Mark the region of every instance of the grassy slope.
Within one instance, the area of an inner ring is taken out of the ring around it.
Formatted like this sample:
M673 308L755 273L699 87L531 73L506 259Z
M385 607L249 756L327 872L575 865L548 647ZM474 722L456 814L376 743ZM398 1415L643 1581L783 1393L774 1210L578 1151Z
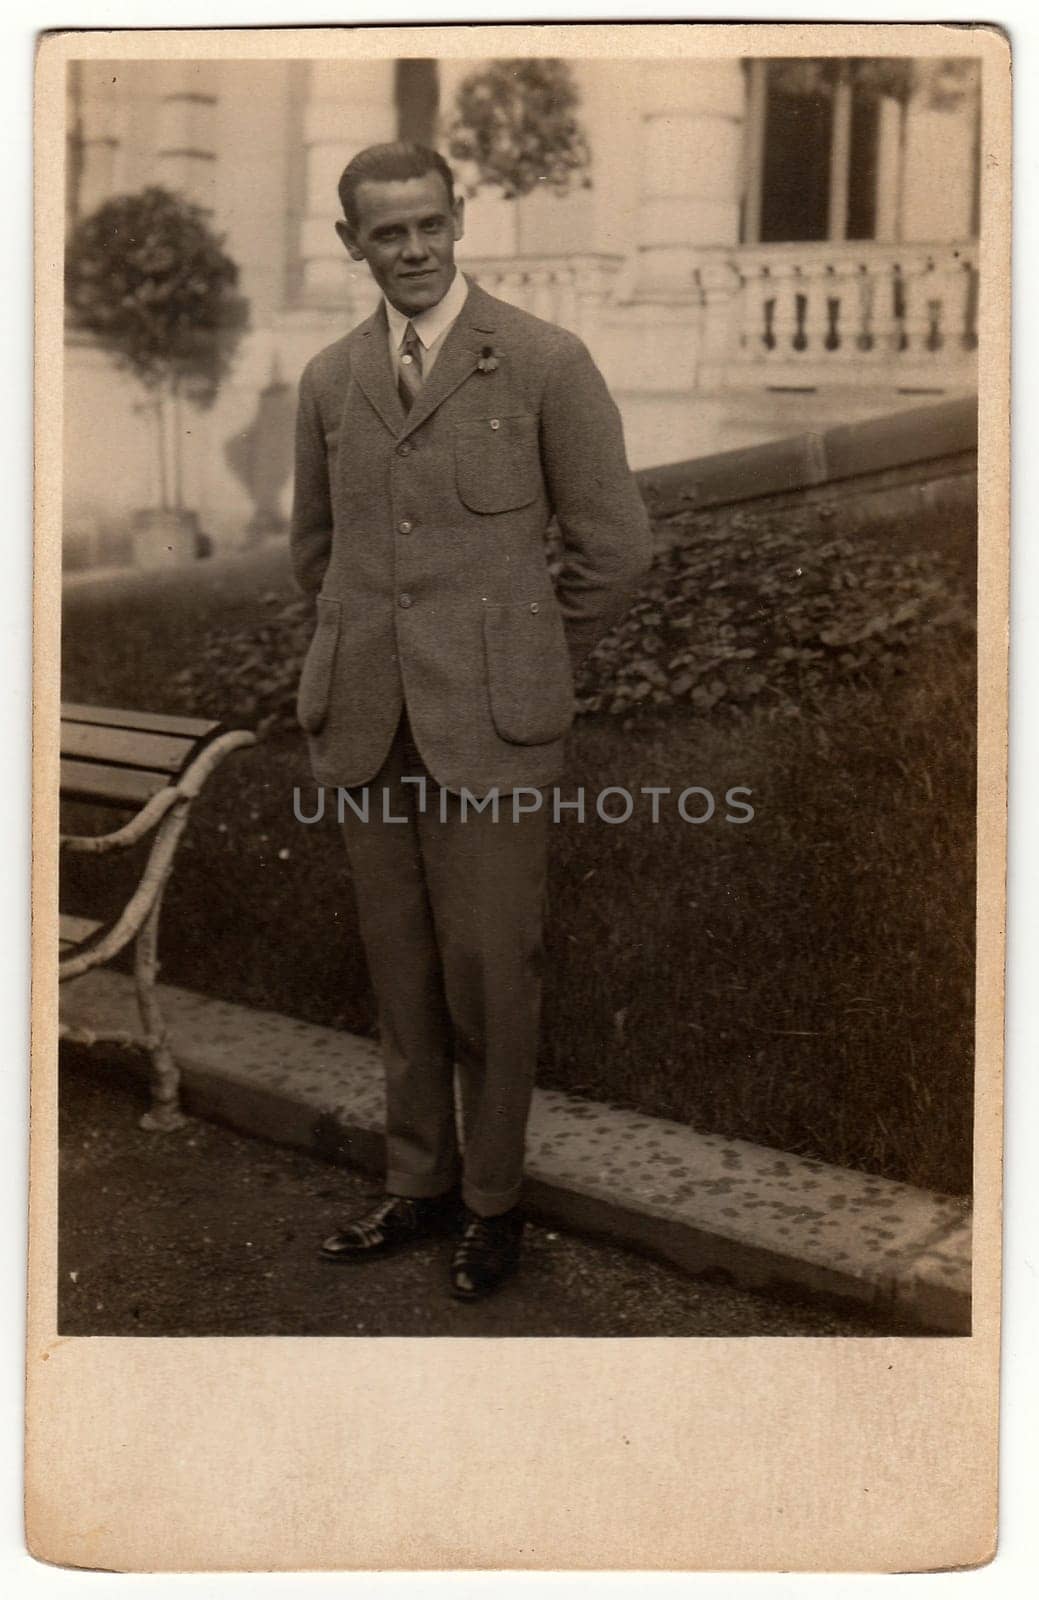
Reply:
M750 786L757 815L746 827L715 819L697 828L681 820L666 800L654 826L646 802L624 827L567 818L554 830L542 1082L955 1193L970 1185L973 948L973 683L970 650L963 640L923 646L893 685L836 689L811 719L718 724L694 713L580 719L572 739L568 787L703 784L720 799L730 784ZM372 1027L373 1008L335 823L304 827L292 815L292 786L310 787L305 751L295 735L279 734L224 768L199 807L168 896L163 941L165 979L231 999L361 1031ZM69 697L179 709L169 680L207 631L264 616L288 589L284 554L277 552L164 577L158 607L155 583L134 578L70 591L65 609L64 690ZM93 909L102 897L95 864L68 873L64 904Z

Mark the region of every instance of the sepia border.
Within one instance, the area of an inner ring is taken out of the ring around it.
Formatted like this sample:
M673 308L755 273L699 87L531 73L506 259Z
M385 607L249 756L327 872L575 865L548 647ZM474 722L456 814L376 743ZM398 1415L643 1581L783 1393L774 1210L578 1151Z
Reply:
M997 28L787 23L450 27L432 28L103 32L49 35L38 56L36 158L37 304L33 1002L30 1295L27 1365L27 1524L31 1551L47 1561L117 1570L480 1569L649 1569L907 1571L978 1564L994 1549L999 1327L1009 481L1010 54ZM396 56L402 52L481 57L498 53L717 57L735 54L976 55L984 61L979 424L979 714L974 1333L957 1339L75 1339L56 1336L56 888L55 875L60 547L64 63L70 58Z

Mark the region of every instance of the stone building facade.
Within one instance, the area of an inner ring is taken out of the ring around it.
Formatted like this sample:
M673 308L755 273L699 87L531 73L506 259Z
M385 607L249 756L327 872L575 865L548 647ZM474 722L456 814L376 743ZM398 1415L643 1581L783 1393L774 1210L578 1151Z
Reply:
M675 461L968 391L977 385L978 94L969 77L923 62L909 98L867 91L850 72L837 72L824 94L793 94L780 60L573 61L591 155L590 186L508 200L484 189L471 198L459 262L491 291L572 328L587 341L622 407L633 465ZM251 330L214 410L185 420L186 496L218 548L234 548L257 526L257 501L288 508L294 383L306 358L369 312L375 300L366 269L349 261L334 233L338 173L360 146L404 135L440 141L461 78L479 65L471 61L78 61L69 68L67 195L71 223L110 196L159 182L204 206L241 269L241 287L251 302ZM70 559L104 562L133 511L155 502L155 440L139 394L97 349L70 333L66 373L66 531Z

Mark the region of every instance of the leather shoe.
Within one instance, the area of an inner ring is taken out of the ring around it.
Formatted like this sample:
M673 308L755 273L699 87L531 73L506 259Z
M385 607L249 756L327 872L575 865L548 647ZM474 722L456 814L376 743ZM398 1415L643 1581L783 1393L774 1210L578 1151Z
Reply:
M418 1198L388 1195L371 1211L349 1223L322 1243L320 1253L324 1259L336 1261L370 1259L449 1230L457 1223L459 1207L457 1194L452 1191L445 1195L428 1198Z
M525 1222L517 1207L491 1217L480 1216L466 1209L463 1232L458 1241L451 1264L451 1292L456 1299L471 1301L481 1299L495 1290L518 1266Z

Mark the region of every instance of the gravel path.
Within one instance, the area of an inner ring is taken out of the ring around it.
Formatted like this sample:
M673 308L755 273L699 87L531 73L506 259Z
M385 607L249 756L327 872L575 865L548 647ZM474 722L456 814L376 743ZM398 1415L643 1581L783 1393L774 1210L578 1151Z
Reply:
M302 1153L265 1144L199 1120L172 1137L140 1131L141 1092L115 1069L70 1050L62 1058L59 1228L59 1333L67 1335L515 1335L623 1336L870 1335L906 1331L823 1306L788 1301L712 1281L699 1280L611 1245L530 1224L522 1270L498 1295L476 1306L458 1305L447 1294L448 1240L426 1243L405 1254L363 1265L326 1265L315 1253L320 1237L368 1203L375 1191L370 1180Z

